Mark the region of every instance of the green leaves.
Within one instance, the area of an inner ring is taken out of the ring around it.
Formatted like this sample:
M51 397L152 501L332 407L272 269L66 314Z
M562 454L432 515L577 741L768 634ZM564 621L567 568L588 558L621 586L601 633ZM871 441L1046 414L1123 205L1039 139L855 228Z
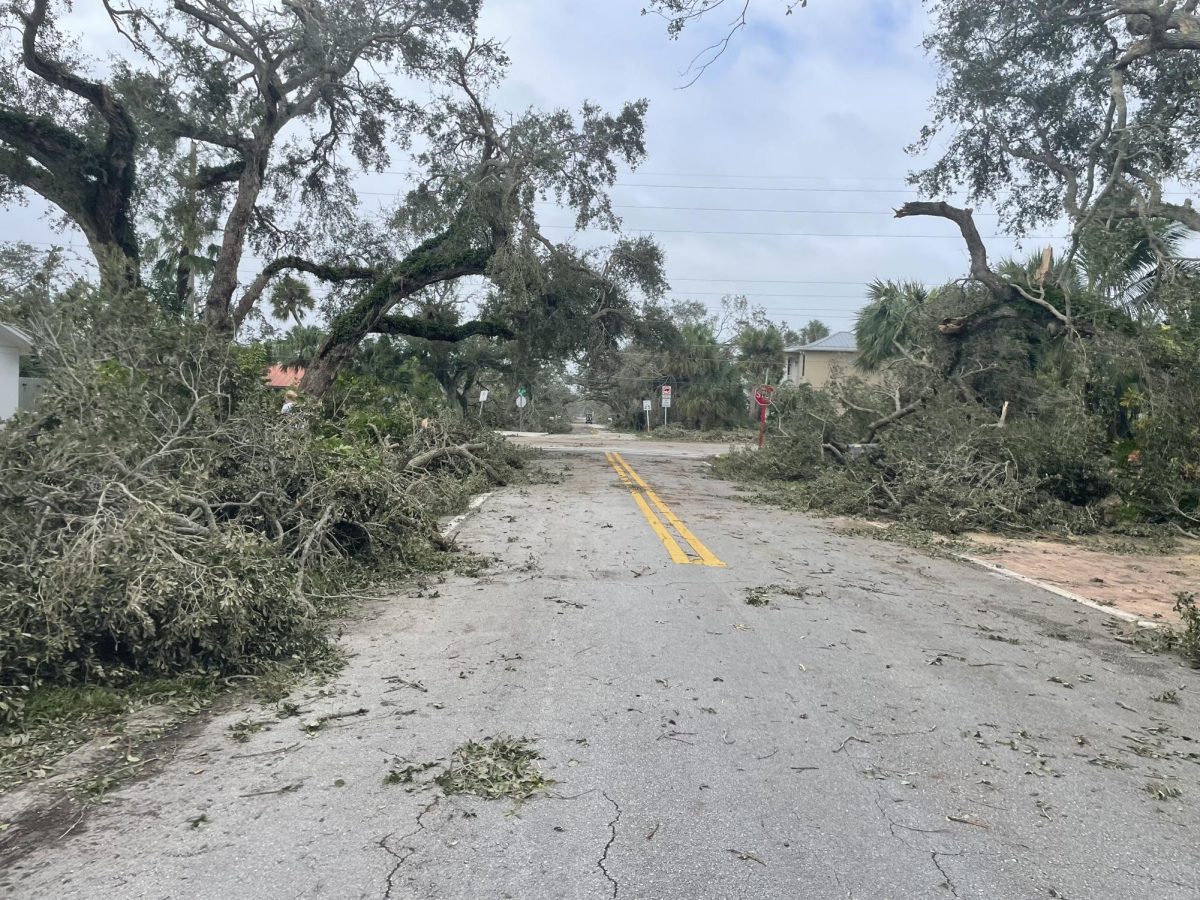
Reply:
M506 798L522 801L552 786L555 782L542 774L536 763L543 758L531 739L500 736L481 742L470 741L455 750L448 768L434 779L446 795L469 794L492 800Z

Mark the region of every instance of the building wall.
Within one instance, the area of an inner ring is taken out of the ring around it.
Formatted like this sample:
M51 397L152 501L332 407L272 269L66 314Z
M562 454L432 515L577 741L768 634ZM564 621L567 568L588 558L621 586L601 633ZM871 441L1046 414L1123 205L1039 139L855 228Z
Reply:
M835 369L843 374L855 374L862 377L862 373L853 370L854 363L858 356L856 352L817 351L813 352L788 354L787 377L793 384L802 384L806 383L818 388L825 387L833 376Z
M0 420L11 417L17 410L19 402L19 364L20 354L16 348L0 345Z

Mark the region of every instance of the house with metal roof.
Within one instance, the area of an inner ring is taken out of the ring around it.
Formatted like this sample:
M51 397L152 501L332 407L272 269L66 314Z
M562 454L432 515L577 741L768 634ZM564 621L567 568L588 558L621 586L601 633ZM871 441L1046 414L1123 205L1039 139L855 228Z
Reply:
M860 374L855 368L859 353L853 331L839 331L807 344L799 345L785 349L786 364L785 381L794 384L808 384L818 388L825 387L836 374Z
M31 338L16 326L0 323L0 420L10 418L17 410L20 403L20 358L31 354L33 350Z

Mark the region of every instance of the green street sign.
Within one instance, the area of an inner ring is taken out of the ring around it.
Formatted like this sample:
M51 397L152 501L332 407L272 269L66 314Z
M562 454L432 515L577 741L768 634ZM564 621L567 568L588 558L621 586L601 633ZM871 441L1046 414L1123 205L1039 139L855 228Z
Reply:
M518 396L523 397L527 396L527 389L524 387L518 387L517 392Z

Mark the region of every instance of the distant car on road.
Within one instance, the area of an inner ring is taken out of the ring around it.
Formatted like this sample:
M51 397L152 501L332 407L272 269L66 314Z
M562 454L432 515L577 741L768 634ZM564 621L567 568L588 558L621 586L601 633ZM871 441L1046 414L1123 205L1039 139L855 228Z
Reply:
M585 424L593 424L593 412L590 410L586 410L584 414Z

